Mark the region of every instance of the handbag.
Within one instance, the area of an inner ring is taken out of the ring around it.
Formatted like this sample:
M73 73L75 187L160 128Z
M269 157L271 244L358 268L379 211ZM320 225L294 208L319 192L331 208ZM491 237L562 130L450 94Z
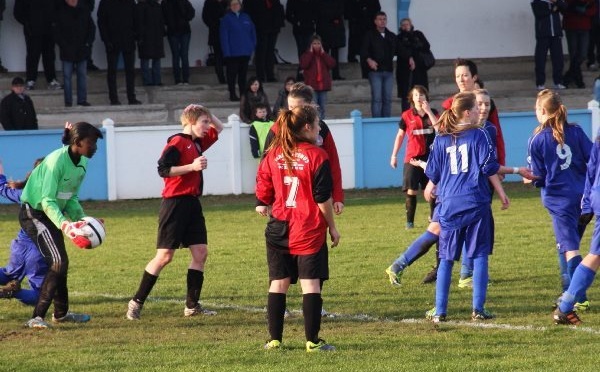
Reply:
M434 66L435 64L435 58L431 50L426 50L428 51L420 51L419 54L423 62L423 64L426 70L428 70Z

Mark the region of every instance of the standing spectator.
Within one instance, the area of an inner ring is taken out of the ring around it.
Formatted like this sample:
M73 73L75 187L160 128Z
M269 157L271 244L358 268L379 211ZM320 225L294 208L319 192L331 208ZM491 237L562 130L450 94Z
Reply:
M262 82L273 82L277 81L274 73L275 57L275 47L280 29L284 27L285 15L283 6L279 0L245 0L244 5L244 10L251 18L255 26L257 40L254 61L257 77Z
M122 54L124 64L127 96L129 105L137 105L142 103L136 98L135 89L135 74L134 70L135 56L135 0L100 0L97 16L98 26L101 38L105 45L107 61L107 81L109 97L111 105L122 105L118 97L116 80L117 76L117 67L119 54Z
M572 81L577 88L585 88L581 69L581 65L585 59L588 49L590 31L592 26L592 19L596 13L596 7L595 0L566 0L567 7L563 12L563 28L565 31L569 55L569 68L563 78L563 84L568 88Z
M594 71L598 70L600 61L600 0L595 0L596 10L594 15L592 18L587 55L587 66L590 71Z
M313 88L315 95L315 100L318 106L319 115L321 119L325 119L325 107L327 103L327 92L332 88L332 81L330 71L335 65L335 60L323 50L321 39L317 34L312 37L310 48L301 56L300 62L300 66L304 73L305 84Z
M55 43L52 30L52 23L55 19L55 2L46 0L15 0L14 11L14 18L23 25L23 29L26 43L26 71L27 89L34 89L38 74L38 66L41 55L44 70L44 74L48 84L48 89L56 90L61 88L60 83L56 80L55 59Z
M333 80L345 80L340 74L339 65L339 49L346 46L346 38L344 20L344 0L319 0L317 8L318 14L316 29L316 33L321 36L325 51L334 58L336 64L332 71L332 76Z
M5 130L33 130L38 129L38 122L33 102L29 96L24 93L25 89L25 82L21 77L16 77L12 80L11 89L11 93L4 97L0 103L0 122Z
M291 76L285 78L284 87L279 90L277 99L274 104L272 112L272 116L276 118L279 113L280 109L288 109L288 105L287 101L288 95L291 89L296 82L295 78Z
M240 118L242 122L249 124L253 121L253 117L254 107L259 103L264 104L267 108L267 118L271 118L271 110L267 96L264 91L262 83L253 75L247 82L245 91L241 94L240 111Z
M560 11L566 9L566 5L565 0L532 0L531 5L535 20L535 35L536 39L535 54L535 64L536 86L539 91L545 89L545 83L546 77L545 70L546 58L549 50L551 55L553 81L555 89L565 89L562 76L564 64L562 45L562 38L563 34L561 26L560 15Z
M292 24L292 30L297 48L298 60L300 60L300 56L309 48L311 36L315 34L316 20L317 18L315 10L318 4L317 0L288 0L286 6L286 18L289 23ZM299 66L296 77L297 82L304 80Z
M143 79L143 84L147 86L158 86L162 85L161 76L161 58L165 57L164 48L164 43L165 29L161 5L158 0L138 0L135 10L138 45L138 57L139 55ZM150 60L152 64L151 69L149 65Z
M93 24L94 32L94 37L91 42L89 46L89 55L87 61L87 68L88 72L93 71L97 71L100 69L93 63L92 54L92 48L93 42L95 39L96 32L96 28L95 24ZM95 0L86 0L90 14L90 17L95 8ZM93 18L92 21L93 23Z
M217 77L220 84L225 84L226 82L223 66L223 56L219 33L219 27L221 18L222 18L227 10L227 0L205 0L202 13L202 19L209 29L208 40L208 44L212 49L215 64L214 66Z
M189 84L189 58L188 56L191 37L191 32L190 21L195 17L195 10L189 0L162 0L162 4L164 20L166 27L167 36L172 56L172 65L175 85L182 85Z
M371 111L372 117L391 117L391 106L393 83L393 59L396 50L395 35L386 28L387 24L387 17L385 12L378 12L374 19L375 28L367 32L364 39L361 54L361 61L365 61L368 67L368 77L371 88Z
M6 8L6 0L0 0L0 25L3 18L3 14ZM0 73L5 73L9 71L2 65L1 58L0 61Z
M420 85L428 89L428 79L427 70L420 53L430 51L430 45L424 34L420 31L414 29L412 22L409 18L403 18L401 22L399 34L397 36L397 54L396 77L398 97L402 99L402 111L408 110L410 106L408 94L409 90L416 85Z
M240 0L229 0L229 10L221 20L220 27L220 38L226 70L227 81L230 98L230 101L239 101L240 99L236 92L235 85L237 80L238 89L241 95L246 83L246 78L250 57L254 51L257 42L255 29L251 19L247 14L241 11L241 5Z
M57 6L57 16L55 26L55 38L59 48L62 64L64 87L64 101L65 107L71 107L73 103L72 94L72 75L74 70L76 71L77 83L77 105L84 106L91 106L87 101L87 63L90 51L90 46L94 38L95 29L87 3L82 0L64 0Z
M163 178L164 184L159 215L158 240L155 256L146 266L137 291L129 302L126 317L130 320L139 320L144 303L156 283L161 272L173 259L176 251L182 247L189 248L191 259L187 272L187 291L184 312L185 317L201 315L216 315L216 312L203 308L199 302L204 280L204 271L208 253L206 224L199 198L202 194L204 180L202 171L207 168L207 158L203 153L211 147L219 138L219 134L223 129L223 124L205 108L199 105L191 104L185 108L181 116L182 132L170 136L158 162L158 174Z
M373 28L373 23L370 21L374 18L375 14L381 10L380 1L378 0L345 0L345 17L348 21L348 28L349 32L348 41L348 62L354 63L358 62L356 55L360 56L360 51L363 38L367 31Z

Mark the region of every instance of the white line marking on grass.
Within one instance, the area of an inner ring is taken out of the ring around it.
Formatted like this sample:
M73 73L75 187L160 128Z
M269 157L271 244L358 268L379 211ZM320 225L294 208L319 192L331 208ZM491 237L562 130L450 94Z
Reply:
M448 321L440 324L441 328L445 325L469 328L496 329L500 330L545 332L553 327L525 325L518 325L491 323L460 321ZM350 320L366 322L383 322L413 324L429 324L429 320L412 318L402 319L396 319L365 314L355 314L327 313L327 318ZM253 313L265 313L267 308L218 303L213 303L202 301L202 304L208 307L243 311ZM122 296L111 294L95 294L80 292L71 292L70 295L76 297L101 297L113 300L123 300L124 304L132 297L128 296ZM596 335L600 335L600 330L594 329L590 327L556 326L575 331L583 332ZM179 304L183 304L185 301L181 299L155 297L147 299L147 302L158 302ZM302 310L289 310L293 316L302 316Z

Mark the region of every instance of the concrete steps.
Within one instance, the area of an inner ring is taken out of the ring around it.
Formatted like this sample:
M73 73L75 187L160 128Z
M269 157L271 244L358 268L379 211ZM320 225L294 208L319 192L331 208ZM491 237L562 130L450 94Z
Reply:
M45 89L42 78L38 79L38 88L28 92L34 101L41 128L61 128L65 121L88 121L96 125L109 116L118 125L157 124L176 124L182 109L189 103L198 103L206 105L223 121L230 115L239 113L239 103L229 101L227 87L218 83L212 67L192 67L189 86L174 86L171 69L163 69L162 76L164 85L160 87L146 87L142 85L140 72L136 71L136 94L142 105L109 106L105 71L92 72L88 74L88 100L93 106L64 108L63 90L53 91ZM476 59L479 69L479 73L501 112L532 111L536 94L532 56L510 58ZM328 93L327 119L347 118L352 110L359 109L365 117L370 117L370 88L367 80L361 78L360 66L356 62L341 65L341 74L346 80L334 82L332 91ZM453 60L441 60L429 71L431 99L434 107L440 109L442 101L457 91L454 81ZM569 108L586 108L588 101L592 99L593 82L598 73L584 70L584 80L588 89L569 89L561 91L564 104ZM297 65L289 64L278 64L275 71L280 82L263 84L272 105L287 76L295 76ZM121 102L126 103L123 72L119 72L118 83ZM8 88L13 77L21 74L0 74L0 86ZM394 86L392 115L399 116L401 112L399 100ZM547 75L550 82L551 70L548 61ZM251 68L247 76L255 74Z

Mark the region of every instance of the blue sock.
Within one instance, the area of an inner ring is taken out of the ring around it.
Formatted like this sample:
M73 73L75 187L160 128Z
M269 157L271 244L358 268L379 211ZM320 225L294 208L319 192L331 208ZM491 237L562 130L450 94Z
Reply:
M579 255L570 259L567 263L567 267L570 279L572 282L572 278L576 269L582 261L582 257ZM576 302L583 302L587 300L586 289L588 288L585 288L585 289L579 292L575 298Z
M441 258L437 273L436 290L436 298L435 303L436 311L436 315L443 315L447 314L447 309L450 286L452 273L452 268L455 261L442 259Z
M473 265L474 267L473 259L467 257L466 244L467 243L463 244L462 253L461 267L460 272L460 279L464 279L473 276Z
M557 251L558 255L558 259L560 275L561 283L563 292L564 292L568 289L570 282L571 275L569 275L566 258L564 253L560 253L560 251Z
M488 264L488 257L486 254L485 256L477 257L473 259L474 264L473 277L473 310L480 311L480 312L484 310L484 305L486 300L488 283L489 279Z
M432 233L426 230L422 235L418 237L397 260L393 262L392 269L396 272L402 270L408 266L409 266L419 258L429 251L430 248L439 240L439 236Z
M8 283L8 282L12 280L9 276L6 275L3 268L0 268L0 285L4 285Z
M27 305L35 306L37 304L39 296L39 292L34 290L24 289L22 289L15 294L14 297L22 302Z
M584 265L579 265L571 279L571 284L566 292L562 296L559 308L561 312L566 313L572 310L577 298L581 297L581 293L585 293L587 289L591 286L596 276L596 272Z

